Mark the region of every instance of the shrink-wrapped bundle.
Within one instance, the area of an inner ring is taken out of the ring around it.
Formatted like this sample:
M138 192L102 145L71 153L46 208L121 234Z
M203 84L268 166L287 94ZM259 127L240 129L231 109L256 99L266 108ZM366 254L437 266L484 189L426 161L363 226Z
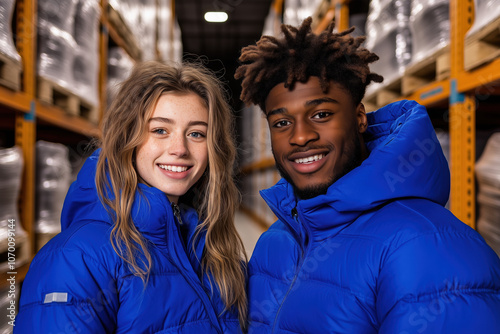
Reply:
M129 56L122 48L118 47L112 47L108 49L107 80L107 90L108 106L114 98L118 89L118 85L126 79L129 75L131 71L134 64L133 60Z
M57 84L69 90L74 90L72 71L73 62L75 50L77 45L73 36L74 22L77 0L38 0L38 38L37 49L38 53L37 72L39 76L49 81Z
M370 66L372 71L381 75L385 78L384 83L389 83L394 79L402 75L412 56L412 46L410 28L410 2L398 0L375 0L370 3L370 8L366 23L366 30L367 34L366 47L377 54L381 59ZM369 88L373 89L374 85Z
M20 62L21 58L14 44L12 30L11 25L12 21L12 17L14 10L15 0L0 0L0 52L8 57L13 60Z
M71 166L69 160L68 148L61 144L42 141L37 141L36 146L36 169L37 173L36 188L36 200L37 204L36 217L36 225L35 229L37 233L48 234L52 234L60 232L60 219L63 203L71 182Z
M76 8L77 0L37 0L38 7L38 11L37 13L39 21L50 22L52 26L56 27L61 30L72 34L73 27Z
M38 43L37 47L38 53L38 59L37 68L39 76L57 84L69 90L73 88L72 68L76 46L74 39L70 33L62 30L48 21L40 19L38 23Z
M164 61L170 60L173 58L172 37L172 19L173 21L171 2L173 0L159 0L158 5L158 49L160 53L160 59Z
M138 42L142 52L142 60L145 61L156 59L156 37L157 13L156 0L142 0L138 1L140 5L138 23L132 30Z
M75 55L73 59L72 74L74 86L74 93L95 107L99 104L98 97L98 75L99 73L98 50L87 50L79 46L75 51Z
M73 85L75 94L83 98L94 106L98 106L98 86L99 64L99 21L100 9L98 0L79 0L76 9L74 32L74 36L77 47L75 50L72 67Z
M299 26L302 22L306 18L313 15L320 4L323 0L286 0L284 6L283 22L288 25Z
M21 226L21 223L19 219L17 201L18 203L23 167L23 159L21 147L13 147L11 148L1 148L0 151L0 245L4 246L7 242L9 229L11 229L12 225L15 225L15 229L16 237L26 234L25 233Z
M175 62L182 62L183 49L182 40L181 29L177 19L175 19L174 26L174 32L173 37L174 35L173 46L173 59L171 59Z
M475 8L475 17L474 22L472 26L468 31L467 35L471 35L473 34L496 19L500 17L500 0L474 0Z
M82 48L94 50L98 50L99 42L99 27L100 5L98 0L79 0L76 6L74 22L73 35L76 43Z
M500 257L500 133L495 133L489 139L483 153L477 163L475 169L479 187L479 190L477 198L479 206L479 217L477 223L477 230Z
M412 37L413 51L412 63L418 62L448 45L450 40L450 33L449 0L413 0L410 19L410 25Z

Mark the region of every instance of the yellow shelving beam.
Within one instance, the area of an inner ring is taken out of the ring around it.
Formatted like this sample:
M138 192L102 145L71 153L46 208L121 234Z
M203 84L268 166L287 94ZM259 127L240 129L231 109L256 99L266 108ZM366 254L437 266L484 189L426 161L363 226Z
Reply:
M451 42L451 76L450 109L450 153L451 185L451 199L450 203L451 211L462 221L471 227L475 227L475 197L474 182L475 142L475 96L470 93L465 94L458 91L458 84L457 80L464 71L464 40L466 32L470 28L473 17L473 0L452 0L450 4Z

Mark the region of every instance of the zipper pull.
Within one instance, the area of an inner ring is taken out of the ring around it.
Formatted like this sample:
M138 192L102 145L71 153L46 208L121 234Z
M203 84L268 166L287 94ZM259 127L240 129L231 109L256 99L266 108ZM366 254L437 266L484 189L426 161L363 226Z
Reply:
M171 206L173 210L174 215L177 219L180 226L181 225L183 224L180 212L180 210L179 206L175 203L171 203Z
M294 207L291 212L293 218L297 220L298 216L298 212L296 208L297 207Z

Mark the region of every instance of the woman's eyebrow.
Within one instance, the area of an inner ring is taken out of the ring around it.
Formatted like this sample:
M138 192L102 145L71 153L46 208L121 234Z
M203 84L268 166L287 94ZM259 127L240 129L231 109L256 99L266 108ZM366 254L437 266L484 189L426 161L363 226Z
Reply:
M148 120L150 121L147 122L151 122L154 121L166 123L170 124L174 124L175 122L171 119L163 117L154 117Z
M149 122L152 122L155 121L170 124L175 124L175 121L169 118L163 117L154 117L150 119L149 118ZM204 121L190 121L188 124L188 126L192 126L199 125L208 127L208 123Z

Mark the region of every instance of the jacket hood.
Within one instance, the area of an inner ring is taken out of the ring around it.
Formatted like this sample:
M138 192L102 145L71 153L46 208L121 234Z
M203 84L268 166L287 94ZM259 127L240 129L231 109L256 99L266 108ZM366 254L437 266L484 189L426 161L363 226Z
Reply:
M73 225L83 223L90 221L98 221L113 225L113 222L108 212L100 200L97 192L95 180L97 163L101 149L98 149L86 160L79 173L77 179L70 187L65 200L61 216L61 226L63 231ZM167 224L175 224L173 217L173 211L167 197L163 192L156 188L140 183L139 182L132 209L132 218L137 229L150 240L158 245L165 245L166 241ZM197 212L191 208L182 207L183 222L189 224L189 230L194 233L198 220Z
M365 143L370 153L368 158L363 161L361 165L342 177L329 187L326 194L310 199L297 201L292 186L283 179L270 189L261 191L261 195L281 219L290 220L292 208L297 207L301 220L305 220L314 229L329 229L335 226L351 222L367 211L394 200L411 197L428 199L444 206L448 199L450 188L450 175L448 165L425 108L414 101L399 101L367 114L369 126L364 136Z

